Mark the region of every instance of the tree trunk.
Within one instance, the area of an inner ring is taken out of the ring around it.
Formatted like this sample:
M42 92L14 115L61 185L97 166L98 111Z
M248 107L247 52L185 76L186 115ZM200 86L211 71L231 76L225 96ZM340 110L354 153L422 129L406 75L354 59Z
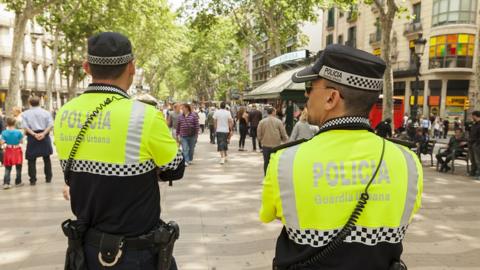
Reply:
M475 98L470 102L470 106L475 110L479 110L480 108L479 96L480 92L480 20L476 19L478 20L477 45L477 50L476 54L477 58L476 65L476 85L477 89L476 94L475 92L473 96Z
M59 36L60 34L58 28L55 33L53 45L53 53L52 58L53 62L50 75L49 76L47 84L47 102L48 100L47 106L47 110L51 111L52 109L52 100L53 94L52 96L54 85L54 81L57 68L58 58Z
M15 17L14 33L13 38L11 57L10 74L7 97L6 98L6 114L10 117L12 114L12 109L13 107L21 105L20 96L20 65L21 63L24 44L24 34L28 20L28 14L17 13Z
M391 64L391 45L390 40L393 23L396 14L397 8L395 4L394 0L387 0L387 6L388 10L386 13L384 9L381 12L382 38L381 39L381 55L386 64L386 69L384 75L383 100L383 109L382 114L384 120L388 118L392 119L392 125L394 124L393 117L393 74Z
M77 91L77 86L79 81L80 71L80 67L76 65L75 65L73 69L73 72L71 82L68 89L68 101L69 101L76 97Z

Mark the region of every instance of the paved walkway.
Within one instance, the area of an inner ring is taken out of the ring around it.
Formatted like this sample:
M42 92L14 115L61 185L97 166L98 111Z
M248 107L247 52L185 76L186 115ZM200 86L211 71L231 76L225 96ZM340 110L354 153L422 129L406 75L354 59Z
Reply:
M229 161L223 166L219 164L215 146L208 144L206 135L200 137L194 164L188 168L184 179L161 191L166 200L162 215L165 220L177 220L181 226L181 237L174 251L181 270L204 270L271 269L271 261L274 251L275 240L281 227L278 223L265 225L258 222L257 214L260 203L262 171L262 158L260 153L240 152L233 146ZM480 269L480 182L475 182L463 176L462 170L457 170L456 175L440 174L429 168L425 168L425 188L423 208L410 228L404 246L404 258L410 269L426 270L453 269ZM0 270L43 270L62 269L66 242L58 224L71 216L69 204L61 197L62 179L58 162L54 161L55 178L52 184L38 183L35 187L26 186L5 191L0 190Z

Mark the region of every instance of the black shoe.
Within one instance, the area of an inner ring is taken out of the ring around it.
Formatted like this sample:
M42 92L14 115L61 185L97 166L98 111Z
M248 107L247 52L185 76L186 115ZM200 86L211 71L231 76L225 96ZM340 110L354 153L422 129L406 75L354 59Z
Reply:
M51 183L53 181L49 180L46 180L46 183Z
M451 167L447 166L445 166L445 170L443 171L447 172L451 170Z
M36 182L30 182L31 187L32 186L35 186L36 184Z

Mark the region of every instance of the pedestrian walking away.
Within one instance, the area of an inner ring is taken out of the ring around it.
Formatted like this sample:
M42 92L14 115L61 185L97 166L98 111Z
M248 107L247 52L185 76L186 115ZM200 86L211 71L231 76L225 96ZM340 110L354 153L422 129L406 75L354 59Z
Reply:
M5 167L4 183L3 188L7 189L11 188L10 182L10 178L12 167L15 166L16 172L15 186L19 187L23 185L21 177L22 171L23 155L21 145L23 142L23 133L15 127L16 122L15 118L11 117L7 117L6 121L7 129L1 132L1 137L2 145L6 145L5 148L5 152L3 158L3 163Z
M135 73L135 67L131 43L126 37L118 33L104 32L89 38L87 60L83 65L84 71L92 77L92 82L84 93L70 101L61 108L55 121L55 144L65 176L64 198L71 200L71 209L77 220L66 220L62 225L63 232L69 238L64 270L137 269L151 270L162 269L177 269L175 261L172 256L173 244L178 237L178 226L173 222L166 223L160 220L160 195L158 181L173 181L182 178L184 170L184 161L175 141L171 135L166 121L162 113L152 106L132 99L126 92L131 86Z
M224 101L220 105L220 109L215 112L213 116L215 126L217 142L217 150L220 154L220 164L224 164L227 158L228 144L229 136L232 131L233 133L233 119L230 112L226 110L226 105Z
M299 120L295 125L293 129L292 133L289 139L290 142L305 139L307 140L312 138L318 131L318 126L310 125L308 122L308 109L304 108L300 116Z
M469 150L469 157L471 161L471 166L470 175L476 178L476 180L480 180L480 111L473 111L472 114L472 119L474 123L470 129L469 136L468 144Z
M257 130L259 123L262 119L262 114L257 108L256 104L252 104L252 109L249 113L248 122L249 120L250 128L250 135L252 138L253 151L255 152L257 149Z
M239 131L240 135L239 144L239 151L245 151L245 143L248 132L248 114L246 111L245 107L241 107L237 114L237 118L239 123Z
M420 206L423 183L422 167L416 155L407 148L388 141L371 132L369 114L383 87L383 77L386 66L382 59L371 54L348 46L333 44L321 51L313 65L293 74L292 79L294 83L306 83L307 104L310 123L320 126L318 134L310 140L287 144L274 149L263 185L262 202L259 219L264 222L281 221L284 226L277 241L273 268L278 270L291 269L325 269L348 270L408 269L401 260L402 244L408 226Z
M198 114L199 121L199 125L201 130L202 135L203 134L205 130L206 120L206 116L205 111L201 108Z
M214 114L216 109L215 107L211 107L207 116L206 124L208 125L209 131L210 143L212 144L216 144L215 142L216 138L215 125L215 121L213 117Z
M185 103L182 107L183 114L179 116L177 124L177 135L178 139L181 143L183 154L185 161L186 166L190 165L193 161L195 148L199 132L199 123L198 116L193 112L190 104Z
M169 127L171 128L171 133L174 139L175 138L176 140L177 136L177 131L178 119L181 114L180 104L177 103L173 105L173 110L169 113L168 118Z
M31 185L35 185L37 181L36 160L37 158L42 157L44 164L44 172L46 180L46 183L50 183L53 176L50 155L52 155L53 151L52 145L50 137L50 132L53 127L53 119L50 113L40 107L40 97L34 96L29 99L29 101L31 108L22 114L22 125L27 137L27 144L25 156L28 162L28 173Z
M268 114L268 117L260 121L257 131L259 141L262 143L262 149L264 161L264 174L266 174L267 168L269 164L270 156L272 152L272 149L280 145L288 140L288 136L285 128L281 120L276 117L276 109L272 107L268 107L266 110Z

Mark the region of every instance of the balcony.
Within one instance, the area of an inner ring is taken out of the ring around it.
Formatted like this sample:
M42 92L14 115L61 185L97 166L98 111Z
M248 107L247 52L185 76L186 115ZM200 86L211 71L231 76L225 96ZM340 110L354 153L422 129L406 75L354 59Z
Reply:
M355 40L347 40L345 43L345 45L353 48L356 48L356 44Z
M351 11L349 12L347 17L346 19L348 23L352 23L357 21L359 13L356 9L355 11Z
M394 63L392 63L392 67L393 75L396 78L408 77L415 76L416 72L416 67L414 63L410 63L410 61L398 61Z
M369 44L373 47L378 47L380 46L381 38L381 32L374 32L376 33L371 33L369 36Z
M421 22L408 22L410 23L406 23L404 29L404 35L407 36L408 39L414 39L418 37L422 32L423 30Z

